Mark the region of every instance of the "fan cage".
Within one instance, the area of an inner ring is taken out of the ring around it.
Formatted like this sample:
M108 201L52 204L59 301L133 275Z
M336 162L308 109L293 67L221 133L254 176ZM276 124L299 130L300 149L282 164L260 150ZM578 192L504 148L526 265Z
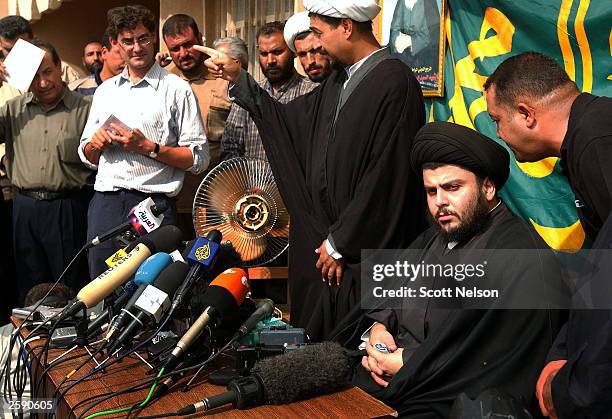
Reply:
M202 181L195 195L192 212L194 227L197 236L202 237L210 230L217 229L222 233L223 241L230 241L236 251L240 254L244 267L260 266L275 261L289 246L289 216L276 185L269 163L265 160L246 157L239 157L222 162L210 171Z

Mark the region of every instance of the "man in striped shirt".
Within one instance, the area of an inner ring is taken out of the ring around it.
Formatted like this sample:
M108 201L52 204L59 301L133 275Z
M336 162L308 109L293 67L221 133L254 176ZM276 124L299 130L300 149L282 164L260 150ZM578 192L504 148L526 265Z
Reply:
M295 55L287 45L284 38L284 24L278 21L265 24L257 31L257 49L260 65L265 77L259 84L270 96L281 103L286 103L309 92L318 85L299 75L294 67L294 61ZM225 160L235 157L251 157L266 159L265 153L257 127L246 110L245 110L233 102L226 124L221 143L222 148L221 159Z
M195 95L187 82L161 68L155 60L156 21L152 12L142 6L121 6L108 11L108 22L113 46L118 45L127 65L122 73L99 86L94 96L91 112L79 146L79 154L83 163L98 170L94 187L95 194L89 206L88 219L88 239L92 238L109 230L125 220L130 209L149 196L167 203L169 208L164 214L164 224L174 224L177 218L174 198L182 188L185 170L198 174L207 168L210 158L201 116ZM109 240L91 249L89 253L90 276L94 278L106 269L105 260L118 248ZM125 126L104 124L111 115L119 119Z

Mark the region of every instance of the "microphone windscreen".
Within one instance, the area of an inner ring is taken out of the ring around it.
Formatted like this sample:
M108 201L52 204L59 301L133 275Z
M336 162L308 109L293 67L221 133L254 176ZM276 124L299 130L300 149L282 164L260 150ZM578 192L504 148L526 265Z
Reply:
M141 237L139 241L150 249L152 253L163 252L170 253L176 250L181 240L182 233L180 229L173 225L160 226L158 229L152 231L145 236Z
M222 237L222 233L218 230L214 229L209 231L206 237L207 237L207 239L218 244L221 243Z
M152 285L157 288L163 291L171 297L182 282L190 269L184 262L176 261L164 269L159 275Z
M257 362L251 371L260 377L263 383L268 403L273 404L282 404L295 402L342 390L351 384L352 372L350 360L344 348L334 342L324 342L319 344L309 345L302 349L295 349L278 356L264 359Z
M168 209L168 206L165 200L154 200L155 204L151 208L153 215L157 217Z
M147 258L140 266L137 270L134 277L134 282L136 285L151 284L166 267L172 263L172 259L168 253L159 252Z
M237 311L238 307L242 304L247 294L250 290L246 272L242 269L238 268L230 268L218 275L210 284L202 298L204 306L213 306L224 318Z

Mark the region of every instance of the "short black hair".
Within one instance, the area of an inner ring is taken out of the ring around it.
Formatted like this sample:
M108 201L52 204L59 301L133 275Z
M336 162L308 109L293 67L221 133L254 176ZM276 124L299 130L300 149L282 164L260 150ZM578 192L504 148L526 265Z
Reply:
M578 91L577 87L557 61L550 57L538 52L525 52L509 58L502 62L493 73L489 76L484 85L485 92L494 84L497 103L504 106L512 106L522 98L542 98L559 89L569 88L573 91Z
M55 65L59 65L60 63L60 59L58 54L55 48L50 42L43 40L35 38L36 39L29 40L30 43L44 50L49 53L50 53L52 60Z
M111 33L110 32L110 28L106 28L106 29L103 35L101 44L109 51L112 49L112 45L110 40L112 37Z
M314 13L309 13L309 16L315 16L321 20L325 22L334 28L336 28L340 25L342 18L338 18ZM356 21L352 19L357 32L364 34L371 33L372 31L372 20L362 22Z
M196 22L194 18L188 15L184 14L175 14L166 20L162 28L162 33L164 37L171 36L175 36L180 34L185 31L186 28L191 28L195 36L198 37L200 32Z
M155 32L156 28L156 20L154 14L148 9L141 5L128 5L126 6L121 6L110 9L107 13L108 28L112 39L117 40L118 34L126 30L133 30L141 23L145 28L151 32Z
M26 19L21 16L10 15L0 19L0 36L9 40L13 40L20 36L24 34L28 34L31 39L33 36L33 32L30 23Z
M66 301L72 299L76 294L74 290L66 285L61 283L57 284L55 287L53 283L40 283L31 288L26 295L24 305L27 307L33 305L39 301L51 290L50 296L46 298L45 305L50 306L60 306L65 305ZM54 299L58 304L53 304Z
M269 22L265 24L258 29L256 33L256 37L257 43L261 35L262 36L269 36L275 33L279 33L284 34L284 29L285 23L278 21L272 21L274 22Z

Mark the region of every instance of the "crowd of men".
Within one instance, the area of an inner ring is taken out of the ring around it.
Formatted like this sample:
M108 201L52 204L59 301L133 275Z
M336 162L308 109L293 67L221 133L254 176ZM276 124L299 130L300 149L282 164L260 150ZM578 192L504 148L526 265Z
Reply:
M84 242L114 227L137 203L150 196L167 204L163 223L177 224L182 212L190 212L195 189L205 172L227 158L246 156L268 160L291 217L289 267L292 325L305 328L313 341L335 339L349 348L363 347L353 382L411 418L469 417L467 399L490 405L499 417L607 417L612 398L612 310L568 310L547 308L510 310L503 306L477 310L438 306L430 299L421 308L404 299L399 306L362 310L362 249L419 249L421 260L443 260L473 249L528 249L540 260L557 259L533 229L506 207L497 194L509 177L510 155L506 148L471 129L448 122L426 123L422 91L410 68L376 41L371 24L381 9L375 1L304 0L305 11L284 22L265 23L257 32L257 53L264 79L257 83L249 73L246 43L238 38L219 38L208 48L194 19L181 13L168 18L161 29L168 51L156 54L157 33L155 15L143 6L123 6L108 10L108 27L100 43L90 41L83 48L83 64L91 75L73 81L52 44L35 38L27 21L13 15L0 20L0 46L5 56L20 37L46 51L28 92L3 91L0 112L0 142L6 146L5 169L16 192L12 204L12 244L20 302L32 286L57 279ZM497 134L509 147L518 161L535 161L552 156L558 157L574 192L580 219L594 248L610 249L612 177L606 164L612 151L612 99L581 93L556 61L536 52L526 52L505 60L484 84L488 112L497 125ZM111 240L89 250L87 265L70 270L63 281L75 290L107 269L104 261L118 249ZM522 282L526 272L540 274L543 267L529 259L508 262L496 271L496 280L509 289ZM6 69L0 65L1 89L8 89ZM306 76L297 73L293 60L297 57ZM106 125L111 114L123 123ZM0 270L10 269L6 259L0 261Z

